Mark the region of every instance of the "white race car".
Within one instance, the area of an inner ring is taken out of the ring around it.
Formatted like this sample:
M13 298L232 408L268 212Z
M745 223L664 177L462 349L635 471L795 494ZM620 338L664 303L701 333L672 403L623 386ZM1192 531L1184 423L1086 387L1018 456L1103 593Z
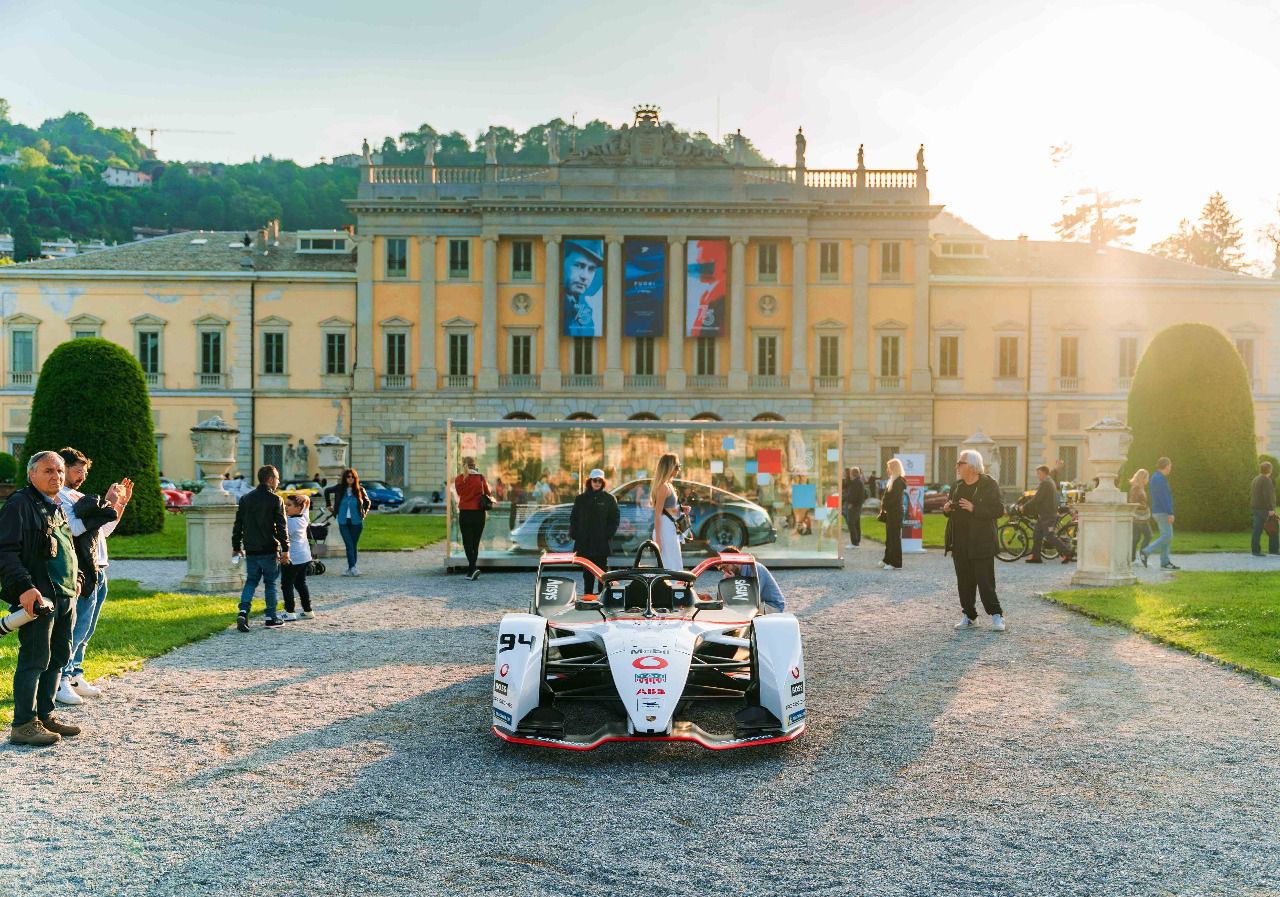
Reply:
M702 562L691 572L639 565L647 548L658 554L656 544L648 542L638 550L635 566L604 573L587 560L568 553L542 555L529 613L506 614L500 623L493 683L493 733L507 742L586 751L609 741L691 741L716 750L790 741L805 731L805 674L798 620L790 613L764 613L755 576L741 575L756 562L748 553L723 553ZM578 575L585 568L604 581L599 595L577 595ZM738 573L718 579L701 595L693 584L705 571L718 578L722 567ZM715 735L687 717L699 713L722 722L726 731Z

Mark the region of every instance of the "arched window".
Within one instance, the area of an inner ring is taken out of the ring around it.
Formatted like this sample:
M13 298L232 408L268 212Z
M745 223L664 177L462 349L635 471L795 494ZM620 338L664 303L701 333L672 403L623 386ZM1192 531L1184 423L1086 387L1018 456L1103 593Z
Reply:
M774 412L762 412L754 417L752 421L785 421L784 417Z
M598 420L597 416L589 412L581 411L572 413L566 417L566 420L583 420L581 421Z
M656 415L650 412L639 412L632 415L627 419L634 421L657 421L661 419Z
M695 415L691 420L698 421L720 421L723 419L716 413L707 411Z
M514 411L505 415L504 419L509 420L535 420L536 418L530 413L522 411Z

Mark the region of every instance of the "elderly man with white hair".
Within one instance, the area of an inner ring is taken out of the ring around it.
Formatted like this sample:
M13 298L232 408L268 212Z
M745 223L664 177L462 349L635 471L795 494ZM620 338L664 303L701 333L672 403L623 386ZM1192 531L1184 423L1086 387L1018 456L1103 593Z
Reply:
M992 629L999 631L1005 630L1002 610L996 594L994 562L997 548L996 523L1004 512L999 486L994 479L986 474L981 454L973 449L961 452L956 463L957 481L953 486L943 510L948 517L945 540L946 550L952 554L961 605L964 615L955 629L969 629L976 626L975 592L980 595L984 611L992 616Z

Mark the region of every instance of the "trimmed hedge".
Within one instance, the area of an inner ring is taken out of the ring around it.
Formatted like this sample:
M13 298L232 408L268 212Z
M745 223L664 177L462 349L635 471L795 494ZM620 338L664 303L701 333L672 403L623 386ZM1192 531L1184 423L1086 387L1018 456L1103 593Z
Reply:
M1140 466L1154 472L1156 459L1167 455L1173 464L1170 482L1173 492L1177 528L1211 532L1238 531L1249 519L1249 484L1258 471L1253 399L1243 362L1234 347L1219 331L1209 325L1192 323L1172 326L1157 335L1146 350L1135 373L1128 401L1128 423L1134 435L1122 474L1126 480Z
M18 468L18 461L13 455L4 452L0 452L0 483L16 483L17 472Z
M153 418L144 376L137 360L124 348L103 338L78 338L55 347L42 366L34 397L21 465L23 470L29 457L39 451L74 447L92 460L88 479L81 489L87 493L104 494L111 484L129 476L135 486L132 500L116 531L119 535L158 532L163 528L164 505L159 486Z

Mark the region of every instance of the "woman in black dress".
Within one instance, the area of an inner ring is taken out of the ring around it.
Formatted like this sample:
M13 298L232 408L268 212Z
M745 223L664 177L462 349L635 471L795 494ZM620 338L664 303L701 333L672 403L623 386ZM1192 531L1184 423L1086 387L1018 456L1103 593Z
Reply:
M895 458L889 461L887 467L888 482L882 498L881 514L886 527L885 550L881 566L884 570L897 570L902 568L902 527L904 515L904 498L906 487L903 465L899 459Z

